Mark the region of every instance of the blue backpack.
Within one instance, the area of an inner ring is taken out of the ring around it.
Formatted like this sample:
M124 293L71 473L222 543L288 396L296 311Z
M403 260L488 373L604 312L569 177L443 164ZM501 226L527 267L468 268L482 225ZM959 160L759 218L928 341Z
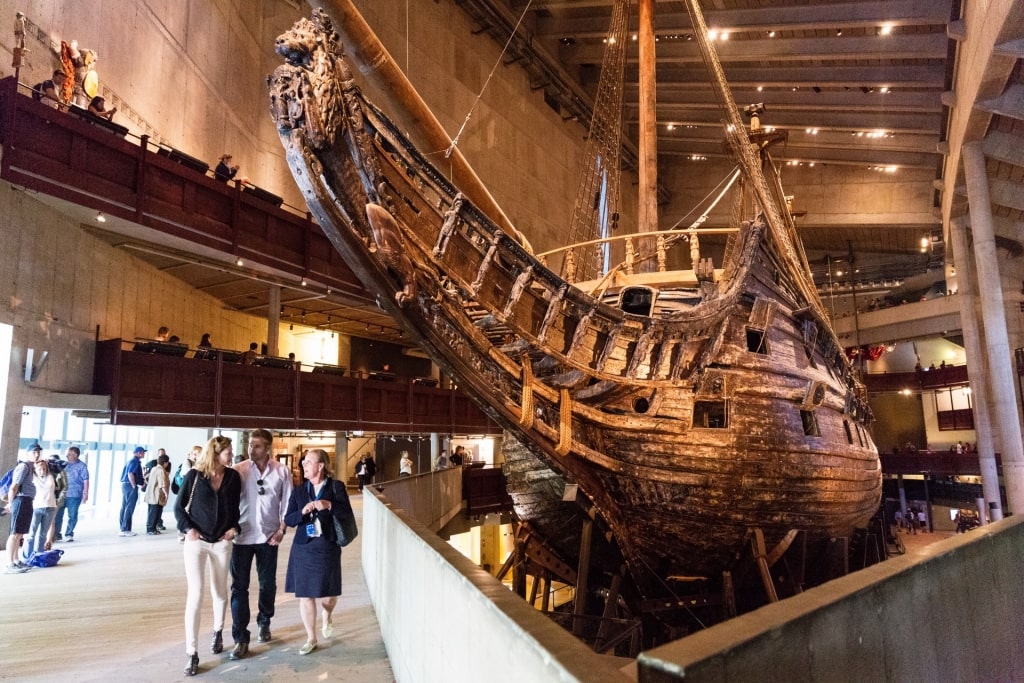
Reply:
M13 481L13 474L16 467L11 469L0 479L0 499L5 499L8 497Z
M17 467L15 464L15 467L10 469L0 480L0 499L7 499L13 484L13 474Z

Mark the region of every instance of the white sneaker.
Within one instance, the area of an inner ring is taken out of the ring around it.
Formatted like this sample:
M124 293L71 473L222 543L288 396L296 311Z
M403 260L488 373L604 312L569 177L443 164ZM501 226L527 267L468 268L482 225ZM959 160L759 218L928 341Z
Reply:
M4 574L20 574L29 571L29 567L23 567L16 564L9 564L6 568Z
M130 531L124 531L119 534L122 537L133 537L137 535L136 532Z

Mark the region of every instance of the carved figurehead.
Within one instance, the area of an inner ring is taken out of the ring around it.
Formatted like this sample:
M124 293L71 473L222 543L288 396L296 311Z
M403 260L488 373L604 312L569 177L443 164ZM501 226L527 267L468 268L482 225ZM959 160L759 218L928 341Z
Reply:
M293 157L298 157L309 168L320 168L334 151L335 144L342 145L347 116L351 143L361 149L373 176L379 176L369 141L362 133L362 110L357 97L346 97L346 91L356 90L340 39L329 16L322 9L315 9L311 19L302 18L276 40L275 51L286 60L267 80L270 98L271 115L294 169ZM364 208L369 228L369 250L402 284L394 296L400 307L414 297L415 275L398 226L387 208L390 203L382 181L377 191L368 193L369 202ZM347 206L342 209L349 217L357 207Z
M321 10L315 10L311 19L302 18L276 40L276 52L286 60L267 80L270 93L271 116L282 135L289 131L302 130L307 143L317 151L332 145L343 124L342 85L351 80L351 74L344 62L341 41L328 16Z

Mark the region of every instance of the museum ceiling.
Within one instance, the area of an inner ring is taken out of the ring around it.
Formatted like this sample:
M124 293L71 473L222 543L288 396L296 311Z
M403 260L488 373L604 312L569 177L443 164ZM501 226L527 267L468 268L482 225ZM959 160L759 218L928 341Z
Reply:
M984 139L998 244L1012 256L1024 252L1018 235L1024 234L1024 72L1024 3L1016 2L984 67L967 77L956 75L963 29L960 2L945 0L887 0L844 2L805 0L712 0L703 3L708 25L719 32L716 43L737 103L764 103L766 124L788 130L788 141L776 157L783 163L801 163L890 175L911 174L935 181L920 202L927 209L912 220L870 225L861 221L816 223L798 217L797 223L820 287L849 275L851 254L859 282L871 286L934 270L939 276L953 265L942 217L958 218L968 210L958 150L955 178L948 178L946 153L965 139ZM596 89L611 0L455 0L454 5L471 17L476 29L507 50L502 65L526 70L530 84L568 121L589 121L592 92ZM694 43L689 19L682 1L657 1L656 7L659 163L691 163L690 156L724 156L717 106ZM283 321L407 344L398 327L372 301L309 296L305 291L283 291ZM233 309L267 315L267 283L175 253L144 254L137 255L189 282L204 282L203 289ZM955 90L978 87L971 121L956 132L950 114ZM625 100L635 102L637 90L636 50L629 52ZM627 103L623 118L632 138L636 138L637 106ZM952 131L963 138L949 140Z

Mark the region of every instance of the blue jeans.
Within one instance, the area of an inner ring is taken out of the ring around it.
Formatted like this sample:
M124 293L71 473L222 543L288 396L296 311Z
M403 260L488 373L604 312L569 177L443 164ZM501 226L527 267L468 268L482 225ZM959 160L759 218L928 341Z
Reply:
M233 640L237 643L250 641L250 633L248 629L250 618L249 589L252 561L255 556L259 588L257 625L268 627L275 612L275 604L277 563L279 546L272 546L267 543L251 545L234 545L230 565L232 581L231 591L232 633Z
M65 508L67 515L67 524L65 533L63 535L67 538L73 538L75 528L77 524L79 511L82 501L81 497L72 498L68 497L65 502ZM57 531L59 535L63 515L59 512L57 524Z
M44 551L47 538L48 532L56 514L56 507L48 507L46 508L35 508L33 511L33 516L30 530L25 541L24 555L26 559L30 558L36 552Z
M122 482L123 501L119 516L120 522L120 531L129 533L132 529L132 518L138 498L138 488L127 482Z

